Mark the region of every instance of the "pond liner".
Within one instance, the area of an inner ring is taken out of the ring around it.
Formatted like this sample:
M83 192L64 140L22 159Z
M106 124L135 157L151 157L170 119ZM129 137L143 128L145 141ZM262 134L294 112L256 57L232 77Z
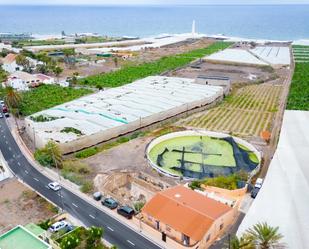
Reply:
M251 161L249 155L249 151L242 149L235 141L233 137L228 137L224 138L217 138L218 140L222 140L228 142L232 147L236 166L227 166L211 165L185 160L184 157L185 153L194 153L196 152L186 151L184 146L182 150L171 150L174 152L182 153L182 157L178 160L180 164L179 166L174 166L170 168L181 173L184 176L182 177L199 179L208 178L212 178L218 176L223 175L227 176L240 171L250 172L256 168L258 164ZM169 152L168 148L165 149L157 158L158 165L162 168L163 156L166 152ZM200 165L200 171L193 171L188 168L194 164ZM202 154L207 154L206 152Z

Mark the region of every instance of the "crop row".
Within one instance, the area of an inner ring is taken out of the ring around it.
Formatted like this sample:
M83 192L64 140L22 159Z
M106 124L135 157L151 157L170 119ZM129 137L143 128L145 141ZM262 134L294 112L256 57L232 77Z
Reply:
M205 48L198 49L188 52L172 56L164 57L160 59L153 62L145 63L138 65L131 66L127 66L121 69L111 73L101 74L90 76L84 79L80 80L79 84L92 85L98 87L115 87L130 83L138 79L153 75L157 75L169 70L172 70L185 65L189 63L194 60L213 53L226 48L231 45L231 43L223 42L217 42Z
M217 107L212 109L200 116L182 123L187 126L202 128L216 131L231 132L241 135L249 135L258 136L262 130L271 130L272 121L276 111L277 111L278 101L283 87L267 84L247 86L238 90L236 94L229 97L221 104Z
M288 98L287 107L287 109L292 110L304 110L309 111L309 56L308 59L298 58L297 58L293 77ZM305 47L301 47L309 50L309 46Z

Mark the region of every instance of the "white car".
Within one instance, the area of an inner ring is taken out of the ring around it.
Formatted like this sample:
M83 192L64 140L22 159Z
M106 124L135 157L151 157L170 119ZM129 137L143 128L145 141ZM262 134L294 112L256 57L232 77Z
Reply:
M48 184L48 187L53 190L56 191L60 190L61 188L60 184L56 182L52 182Z
M0 114L0 118L3 118L3 114L1 112Z
M54 232L56 232L68 226L69 224L65 221L59 221L61 222L57 222L52 225L51 226L49 229L49 231Z
M263 179L262 178L258 178L256 181L255 186L253 187L260 189L261 188L263 183Z
M0 100L0 106L2 106L2 108L5 104L6 103L2 100Z

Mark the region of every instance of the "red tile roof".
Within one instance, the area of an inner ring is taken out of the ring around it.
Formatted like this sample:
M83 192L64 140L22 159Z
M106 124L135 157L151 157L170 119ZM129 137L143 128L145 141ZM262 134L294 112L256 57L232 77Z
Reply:
M15 54L9 53L11 54L9 54L2 60L3 64L9 64L15 61L17 55Z
M232 210L232 208L226 205L202 195L192 190L182 186L175 186L177 187L170 188L157 194L146 204L142 210L145 213L178 231L190 237L196 241L200 241L209 229L215 220L216 220L223 215Z

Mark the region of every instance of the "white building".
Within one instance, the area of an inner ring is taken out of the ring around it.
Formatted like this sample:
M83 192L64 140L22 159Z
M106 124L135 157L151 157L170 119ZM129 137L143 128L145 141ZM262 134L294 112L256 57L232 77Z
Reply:
M224 89L224 94L226 95L230 92L231 86L231 81L229 77L219 76L214 76L198 75L195 82L199 84L209 85L216 86L222 86Z
M17 54L14 54L10 53L3 59L2 60L2 67L6 72L13 73L17 71L22 71L23 69L23 67L19 65L17 65L16 60L16 58Z
M32 139L35 135L36 147L43 147L50 139L58 142L65 153L79 150L139 129L158 122L162 121L193 109L205 106L223 97L223 88L218 86L214 86L195 84L194 79L174 78L170 77L152 76L134 82L123 86L110 89L80 98L32 115L34 117L41 115L52 118L48 122L36 122L30 117L26 117L26 130ZM62 132L67 127L73 128L79 131L77 134L73 132Z
M55 78L53 78L53 77L42 74L35 74L34 76L38 79L40 83L47 84L55 84Z

